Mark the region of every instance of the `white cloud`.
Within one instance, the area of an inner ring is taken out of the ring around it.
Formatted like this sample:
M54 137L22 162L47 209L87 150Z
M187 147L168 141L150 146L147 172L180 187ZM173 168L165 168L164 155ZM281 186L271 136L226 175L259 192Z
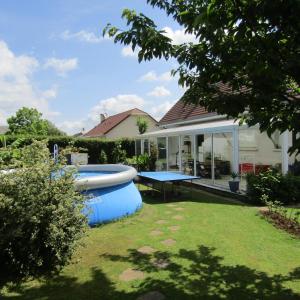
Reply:
M150 96L159 97L163 97L168 96L172 93L171 92L163 86L158 86L156 87L152 90L152 91L147 94Z
M47 90L46 90L42 93L43 97L47 99L56 98L57 94L57 87L55 86L51 88Z
M163 81L165 82L173 80L174 77L171 74L171 72L166 72L159 75L154 71L149 71L149 72L145 74L139 78L139 81Z
M57 95L54 92L49 90L43 91L36 88L32 79L31 76L39 67L39 62L34 57L25 55L16 56L9 48L5 42L0 40L0 117L0 123L4 124L6 119L20 108L24 106L35 108L42 112L46 118L48 118L59 114L53 111L49 107L48 99Z
M175 103L175 102L166 101L157 106L153 106L150 112L152 115L156 120L160 120L171 108Z
M173 40L173 44L179 44L193 42L191 43L196 43L197 41L195 35L191 34L187 34L184 29L180 30L173 30L172 28L168 27L164 27L163 29L165 32L165 34L163 34Z
M77 58L65 59L60 59L53 57L47 59L44 65L44 68L52 68L61 76L65 76L67 73L68 72L73 70L77 68L78 66L78 60Z
M99 101L99 103L92 108L90 113L89 116L92 120L98 121L100 113L106 113L110 115L118 113L135 108L141 108L143 107L145 103L144 99L134 94L125 94L123 95L117 95L117 96L105 99Z
M134 94L121 94L114 97L109 98L100 100L96 105L91 108L86 118L81 119L73 121L65 121L59 124L58 123L58 127L65 131L69 133L73 133L80 132L84 127L86 131L90 129L94 126L99 123L101 113L105 113L109 116L135 108L139 108L141 109L145 106L146 102L144 99Z
M136 47L135 51L133 51L131 46L126 46L122 48L121 52L122 56L127 57L137 57L138 55L138 53L139 49L137 48Z
M81 30L77 32L73 32L73 33L68 30L66 30L60 34L60 38L64 40L77 40L82 42L93 43L95 44L103 42L104 40L108 40L109 38L108 36L104 36L104 37L96 35L94 32L90 32L85 30Z

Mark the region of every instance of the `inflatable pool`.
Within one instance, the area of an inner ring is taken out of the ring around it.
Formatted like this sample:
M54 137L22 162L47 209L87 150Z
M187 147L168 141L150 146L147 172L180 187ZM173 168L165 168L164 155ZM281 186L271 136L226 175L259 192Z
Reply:
M78 174L76 177L75 184L76 188L84 193L88 198L86 201L86 205L84 212L88 217L88 222L90 226L107 222L121 218L135 213L142 205L142 199L140 193L134 184L133 180L137 173L133 167L115 164L113 165L84 165L78 166Z

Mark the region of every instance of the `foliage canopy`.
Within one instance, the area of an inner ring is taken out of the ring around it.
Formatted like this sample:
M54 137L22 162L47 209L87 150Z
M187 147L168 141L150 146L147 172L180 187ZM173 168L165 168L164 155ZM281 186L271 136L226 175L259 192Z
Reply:
M263 0L147 0L148 4L162 10L176 21L184 28L186 33L194 35L195 39L193 43L174 44L164 31L159 29L153 21L142 13L138 14L134 10L124 9L122 16L127 22L128 30L124 31L109 24L104 30L104 34L108 33L116 43L131 45L133 50L139 49L138 58L140 62L160 58L170 59L175 58L180 66L172 74L179 73L179 84L186 86L187 90L182 98L186 102L202 105L210 111L214 111L235 118L241 118L250 125L259 124L261 131L267 131L269 135L277 129L281 131L289 130L296 133L300 133L300 87L300 2L296 0L281 1ZM294 145L291 151L300 150L300 137L294 140Z

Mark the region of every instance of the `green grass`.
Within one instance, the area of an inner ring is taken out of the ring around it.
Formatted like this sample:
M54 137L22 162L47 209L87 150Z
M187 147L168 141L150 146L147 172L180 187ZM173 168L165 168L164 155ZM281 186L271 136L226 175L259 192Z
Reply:
M78 299L134 299L149 291L159 291L170 299L300 299L300 240L296 239L284 232L277 229L258 215L258 209L240 203L203 192L194 192L192 199L190 194L185 194L175 203L177 207L183 207L184 211L176 211L167 204L146 196L142 210L135 215L117 222L91 229L83 241L85 245L78 250L69 266L65 267L56 278L30 281L17 286L8 283L2 290L2 299L39 299L43 300ZM145 275L144 279L125 282L119 279L119 275L129 267L143 271ZM164 269L157 269L152 263L153 256L167 258L171 263ZM158 251L151 255L140 255L135 250L146 245L153 247ZM176 240L176 244L168 247L163 245L161 241L169 238ZM148 233L155 229L163 231L162 236L152 236ZM167 228L172 225L182 226L177 232L172 232ZM184 215L184 220L173 220L172 215ZM167 224L159 225L154 222L161 219L168 220Z

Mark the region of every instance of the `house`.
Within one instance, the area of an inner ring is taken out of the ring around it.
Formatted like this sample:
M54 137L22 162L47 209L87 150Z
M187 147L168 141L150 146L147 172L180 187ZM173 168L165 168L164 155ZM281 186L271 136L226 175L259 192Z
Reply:
M136 149L143 153L149 151L150 140L157 146L158 154L156 165L156 170L178 171L201 177L200 184L210 185L228 188L228 181L233 171L242 175L241 186L245 188L245 175L250 172L257 173L270 167L276 168L284 173L288 171L290 165L294 163L296 159L295 155L288 155L288 149L292 144L292 134L288 132L281 134L277 131L269 138L266 133L261 133L258 127L249 127L246 125L240 125L232 119L227 119L226 116L209 112L203 107L191 104L186 105L180 99L163 117L159 122L159 130L147 133L139 137L136 142L137 144Z
M137 123L138 118L142 118L146 120L148 124L148 132L152 131L157 128L157 121L147 113L139 109L135 108L130 110L114 115L107 117L103 114L100 115L100 123L82 136L87 137L101 137L109 139L128 138L132 138L136 137L139 133Z

